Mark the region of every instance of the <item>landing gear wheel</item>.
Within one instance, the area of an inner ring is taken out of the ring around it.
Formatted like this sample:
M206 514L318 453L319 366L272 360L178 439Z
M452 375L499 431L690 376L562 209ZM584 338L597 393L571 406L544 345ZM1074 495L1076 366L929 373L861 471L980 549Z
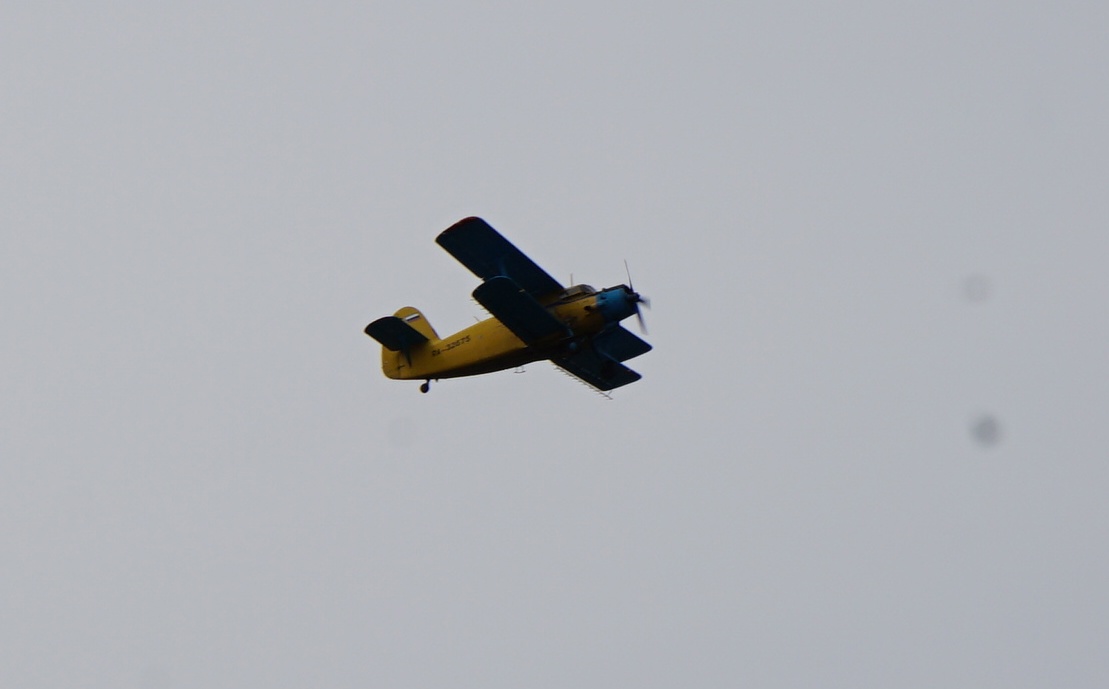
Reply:
M425 381L425 382L421 384L419 389L421 393L426 393L429 391L430 387L430 381Z

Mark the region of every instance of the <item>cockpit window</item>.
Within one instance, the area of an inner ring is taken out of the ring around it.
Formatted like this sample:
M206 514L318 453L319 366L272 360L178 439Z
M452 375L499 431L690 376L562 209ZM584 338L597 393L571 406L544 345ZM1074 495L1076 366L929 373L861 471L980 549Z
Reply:
M569 287L562 293L561 298L564 299L572 299L578 297L591 295L596 293L596 290L591 286L584 284L580 284Z

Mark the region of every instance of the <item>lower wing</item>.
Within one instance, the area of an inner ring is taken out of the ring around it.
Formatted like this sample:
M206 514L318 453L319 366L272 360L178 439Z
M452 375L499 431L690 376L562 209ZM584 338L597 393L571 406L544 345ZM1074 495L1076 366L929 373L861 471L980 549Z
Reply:
M599 354L592 347L588 346L568 357L552 359L554 364L599 390L606 391L638 381L642 376L614 359Z

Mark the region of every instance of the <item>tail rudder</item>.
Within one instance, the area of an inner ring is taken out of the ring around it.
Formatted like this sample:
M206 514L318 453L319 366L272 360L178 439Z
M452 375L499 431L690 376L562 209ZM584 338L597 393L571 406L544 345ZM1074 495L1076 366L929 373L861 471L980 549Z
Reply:
M400 319L423 335L429 340L433 342L439 340L439 336L423 314L419 310L414 307L406 306L395 312L394 316Z
M438 336L422 314L414 307L404 307L391 316L383 317L369 324L365 329L365 333L382 344L382 370L388 378L408 378L412 374L408 373L412 366L412 351L430 342L438 341Z

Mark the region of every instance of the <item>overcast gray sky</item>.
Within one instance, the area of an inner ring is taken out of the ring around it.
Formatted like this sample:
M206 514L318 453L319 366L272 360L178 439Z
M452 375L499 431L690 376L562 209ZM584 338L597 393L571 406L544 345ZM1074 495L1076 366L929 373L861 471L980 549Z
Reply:
M433 3L8 3L0 10L0 540L0 685L7 687L1006 687L1109 686L1108 279L1109 9L1080 2ZM445 335L484 315L468 296L478 281L432 241L458 218L481 214L554 276L607 287L624 281L623 259L654 308L647 314L654 351L632 362L645 379L605 400L546 365L432 386L386 380L364 324L411 303Z

